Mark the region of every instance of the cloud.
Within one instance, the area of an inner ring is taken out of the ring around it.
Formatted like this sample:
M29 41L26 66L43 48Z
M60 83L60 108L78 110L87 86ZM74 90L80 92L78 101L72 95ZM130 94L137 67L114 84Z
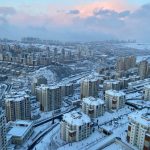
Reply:
M113 10L101 8L102 9L97 9L93 11L93 13L95 16L106 17L113 17L122 18L126 17L130 15L130 11L126 10L128 11L124 11L118 12Z
M44 39L49 39L72 40L91 40L116 39L136 39L140 41L150 41L150 30L149 26L150 22L150 4L145 5L135 10L127 9L127 7L123 8L123 4L119 3L117 7L118 0L115 0L115 6L112 1L108 6L108 2L99 3L95 2L90 5L72 7L72 8L68 7L58 13L56 8L56 13L52 14L50 9L44 14L35 14L37 13L32 14L28 12L18 11L13 10L6 8L0 9L0 36L3 36L16 38L20 38L23 36L35 36L40 37ZM5 14L8 17L4 17ZM9 12L13 12L13 16L12 13Z
M123 11L119 13L119 16L122 18L126 17L130 15L130 11L126 10L127 11Z
M72 10L70 10L65 13L68 14L75 15L80 14L80 11L76 9Z
M16 13L16 10L12 7L0 7L0 15L4 15L4 16L8 15L12 15Z

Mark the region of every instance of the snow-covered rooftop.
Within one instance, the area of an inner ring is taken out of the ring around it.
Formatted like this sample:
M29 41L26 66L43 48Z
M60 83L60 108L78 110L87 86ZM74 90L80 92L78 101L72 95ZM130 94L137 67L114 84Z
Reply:
M64 113L63 120L70 124L80 126L86 123L90 123L91 121L91 120L87 115L82 112L77 111L73 111L65 114Z
M14 92L12 93L11 93L5 96L5 100L6 102L9 101L20 101L24 100L24 99L29 97L29 95L28 95L24 92L20 92L16 93Z
M32 121L17 120L15 123L15 124L12 128L8 133L8 135L16 136L20 137L25 136L25 135L29 130L32 126Z
M89 105L100 105L104 104L104 101L102 99L98 98L90 97L86 97L88 98L83 98L83 102L88 104Z
M109 84L110 83L117 84L121 81L110 79L112 80L105 80L104 83Z
M118 96L116 97L120 96L118 97L122 96L125 96L125 93L121 91L112 90L108 90L104 93L114 96Z
M150 84L148 85L146 85L145 88L150 89Z
M129 115L129 119L133 120L138 123L148 127L150 127L150 111L149 111L146 109L145 109L141 111L138 111Z
M41 90L52 89L56 89L60 87L57 85L52 85L48 86L48 85L41 84L40 86L37 86L37 89L43 89Z

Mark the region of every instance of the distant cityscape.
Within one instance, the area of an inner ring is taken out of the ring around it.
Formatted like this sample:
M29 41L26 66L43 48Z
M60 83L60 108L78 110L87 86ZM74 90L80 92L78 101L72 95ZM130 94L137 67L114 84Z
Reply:
M43 40L32 37L24 37L21 41L4 39L0 41L0 150L68 150L74 150L78 149L85 150L94 150L98 149L103 150L150 150L150 50L130 47L128 44L137 44L137 47L142 45L134 40L117 40L89 42L66 42Z

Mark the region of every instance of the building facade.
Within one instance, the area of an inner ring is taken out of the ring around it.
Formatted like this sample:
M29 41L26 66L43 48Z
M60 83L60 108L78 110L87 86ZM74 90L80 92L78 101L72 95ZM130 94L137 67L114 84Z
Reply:
M0 108L0 150L6 150L7 148L6 132L6 126L5 128L6 120L5 115L3 110Z
M97 118L99 116L103 115L104 111L104 101L98 98L90 97L86 97L88 98L83 98L82 101L82 111L86 114L91 118Z
M150 85L146 85L148 86L145 86L144 91L144 100L146 100L150 101Z
M54 110L59 109L61 108L62 100L61 91L61 87L59 86L46 86L42 85L41 87L38 87L37 92L38 98L40 103L40 107L41 111L50 111Z
M11 128L8 133L8 135L12 137L12 144L18 145L22 145L25 141L27 141L32 134L33 132L33 122L31 121L18 120L14 122Z
M74 91L74 87L72 83L61 83L60 85L61 89L61 93L62 97L69 96L69 95L73 95Z
M112 90L107 90L105 93L105 98L106 108L109 110L119 109L123 107L124 107L125 103L125 93L120 91Z
M125 71L126 71L131 68L135 67L136 63L136 57L134 56L128 56L126 57L121 57L117 59L117 62L116 67L118 72Z
M148 61L144 60L145 61L141 61L139 65L139 75L141 80L142 80L148 77L149 75L149 66Z
M10 121L14 121L18 119L23 120L30 120L31 118L31 108L30 97L27 95L21 95L23 96L17 95L16 95L9 97L5 98L5 102L6 116L7 122Z
M98 90L99 80L97 79L92 78L94 79L86 79L81 82L81 91L80 95L81 99L87 97L94 96L92 97L97 97L98 95Z
M130 144L135 146L140 150L149 150L150 148L150 113L148 112L144 112L140 111L142 112L137 112L133 114L130 115L129 118L128 132L127 136L127 140Z
M34 96L36 93L36 87L41 85L42 84L47 84L47 79L43 76L38 76L40 77L35 77L32 82L31 85L31 92Z
M120 90L120 81L119 80L115 80L111 79L112 80L105 80L103 84L103 87L104 91L108 90L112 90L110 89L115 90Z
M61 122L61 139L67 142L73 142L82 140L90 136L91 132L92 134L93 124L91 123L91 119L87 115L82 112L81 112L74 111L70 112L66 114L64 114L63 119Z

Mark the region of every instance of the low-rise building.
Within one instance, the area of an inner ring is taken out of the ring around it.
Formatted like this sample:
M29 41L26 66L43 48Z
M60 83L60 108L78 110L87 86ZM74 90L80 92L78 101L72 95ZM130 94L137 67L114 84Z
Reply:
M13 125L7 134L10 136L12 136L12 144L18 145L22 145L25 141L27 141L30 136L32 135L33 131L33 122L29 121L28 121L19 120L15 121Z
M83 100L82 103L82 111L90 117L93 118L95 118L101 115L103 115L104 111L104 101L99 98L89 97L81 99Z

